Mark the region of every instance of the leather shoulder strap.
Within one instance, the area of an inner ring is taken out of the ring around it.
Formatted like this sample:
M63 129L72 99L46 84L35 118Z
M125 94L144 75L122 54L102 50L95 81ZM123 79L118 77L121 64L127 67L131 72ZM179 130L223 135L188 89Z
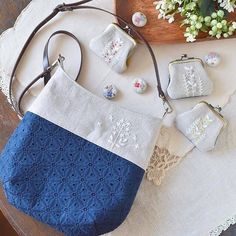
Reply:
M46 85L48 81L49 81L51 77L51 73L54 68L55 65L56 67L56 64L62 64L64 58L60 55L58 61L54 64L50 64L49 61L48 50L49 52L49 45L52 38L57 35L62 34L68 36L73 39L77 43L79 50L80 56L81 54L81 59L78 66L78 71L75 81L77 81L79 77L81 72L83 59L83 55L81 46L80 42L75 35L67 31L61 30L54 32L49 38L45 46L43 54L43 61L44 71L40 74L32 81L27 85L20 95L18 101L16 105L17 107L18 114L22 117L23 117L23 113L22 106L21 108L23 98L30 88L37 82L41 79L44 78L44 84Z
M59 30L59 31L54 32L49 38L45 46L43 54L43 65L44 71L48 71L46 70L50 67L49 56L49 46L51 39L55 36L60 34L68 36L74 40L76 40L75 41L79 47L81 58L79 69L76 77L75 81L77 81L81 72L83 59L83 55L80 42L79 41L77 37L71 33L67 31L63 30ZM49 72L44 75L44 84L46 85L49 80L50 80L51 76L51 72Z
M128 31L134 34L144 43L148 50L151 56L155 70L156 77L157 83L157 88L159 96L162 99L164 108L165 108L166 113L171 113L173 110L165 94L162 89L157 62L155 55L150 45L143 35L136 30L134 26L133 26L124 19L121 17L113 13L101 8L90 6L84 6L84 4L93 1L91 0L83 0L78 2L67 4L62 3L64 4L59 5L54 9L52 13L41 22L38 25L33 31L30 35L22 49L17 59L12 72L10 80L9 89L9 95L11 103L16 112L20 112L19 111L15 105L12 94L12 88L13 80L19 64L25 52L35 35L40 29L60 12L72 11L74 10L83 9L87 9L101 11L111 15L115 17L121 22L124 24L124 28Z

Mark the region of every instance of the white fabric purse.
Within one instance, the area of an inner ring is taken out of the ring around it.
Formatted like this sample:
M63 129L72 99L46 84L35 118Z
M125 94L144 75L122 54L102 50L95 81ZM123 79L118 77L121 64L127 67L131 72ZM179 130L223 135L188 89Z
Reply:
M182 55L181 59L173 61L169 65L169 72L170 80L169 85L167 91L168 94L171 99L177 99L193 97L210 95L213 90L213 83L209 78L204 68L202 60L197 58L188 58L187 55Z
M177 116L175 122L178 129L201 151L204 152L211 151L215 146L217 139L220 134L226 123L223 117L220 113L221 108L218 107L216 108L209 104L205 102L201 102L195 106L192 110L185 112Z
M118 26L115 24L110 24L102 34L92 39L90 43L90 49L99 57L111 68L118 73L120 73L124 72L127 68L127 61L136 46L136 41L128 34Z

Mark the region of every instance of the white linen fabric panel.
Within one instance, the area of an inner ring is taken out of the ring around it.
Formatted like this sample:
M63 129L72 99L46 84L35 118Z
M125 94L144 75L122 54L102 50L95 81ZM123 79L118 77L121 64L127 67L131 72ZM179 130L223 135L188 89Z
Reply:
M29 111L77 135L115 154L132 162L145 170L147 167L158 137L161 120L122 108L115 104L104 99L98 97L86 90L70 78L66 74L60 66L57 71L43 90L34 102Z

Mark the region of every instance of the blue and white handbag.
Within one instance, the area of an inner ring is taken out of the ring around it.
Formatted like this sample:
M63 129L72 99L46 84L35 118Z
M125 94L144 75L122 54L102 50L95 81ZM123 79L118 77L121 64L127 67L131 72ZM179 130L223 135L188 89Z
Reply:
M160 120L146 115L137 113L121 107L97 97L82 87L67 75L63 68L59 66L54 75L50 77L53 66L48 66L47 43L44 55L46 59L44 63L45 69L26 89L22 94L21 99L28 89L40 78L44 78L47 84L24 116L20 124L13 134L2 153L0 159L0 178L8 201L17 208L35 218L71 236L92 236L104 234L117 228L126 218L131 208L155 145L160 125ZM138 32L137 34L147 45L152 57L157 77L159 94L166 105L169 105L161 88L155 56L150 46ZM25 51L36 32L49 20L51 16L40 24L30 37L18 59L12 74L11 85L18 65ZM87 7L80 5L89 1L83 1L78 3L58 6L54 11L54 16L60 11L72 10ZM65 33L71 36L68 32L61 31L54 34ZM134 30L132 26L126 23L129 28Z

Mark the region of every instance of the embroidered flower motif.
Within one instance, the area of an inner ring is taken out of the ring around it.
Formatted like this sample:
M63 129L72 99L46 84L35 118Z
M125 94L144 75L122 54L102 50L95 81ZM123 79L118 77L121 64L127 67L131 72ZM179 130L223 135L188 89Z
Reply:
M141 79L134 79L133 84L133 88L135 92L140 94L144 93L147 89L147 85L148 86L145 80Z
M161 185L162 181L165 176L167 171L179 163L181 159L181 157L176 155L172 155L166 148L161 148L157 146L156 146L154 150L153 154L150 160L149 165L147 169L146 174L148 180L153 182L156 185Z
M112 62L112 60L122 47L124 43L123 42L120 38L117 39L112 41L108 43L105 47L103 52L102 53L103 59L104 57L105 62L110 63Z
M137 142L137 135L131 135L132 131L132 126L130 122L124 119L123 118L117 121L114 121L114 119L112 115L111 116L110 114L109 119L113 125L112 126L112 132L108 140L109 145L110 143L111 148L115 148L113 147L119 148L127 146L133 146L135 150L139 149L140 145Z
M190 135L190 139L196 144L197 144L203 140L206 135L206 129L212 124L213 120L214 119L211 119L209 115L206 115L206 116L196 119L190 127L186 130L187 135Z
M102 122L99 121L97 124L97 127L100 127L98 128L102 127Z
M114 126L112 128L112 133L108 141L111 145L112 149L115 146L119 148L127 145L130 134L130 129L131 125L130 122L127 121L123 119L119 120L121 121L116 122Z
M113 118L114 119L112 115L109 115L109 119L112 123L113 122Z
M104 88L103 93L103 95L105 98L110 100L115 98L117 95L118 91L115 85L108 85Z
M198 76L196 76L195 71L193 67L194 66L185 66L185 72L184 76L185 86L186 95L187 97L192 96L201 96L203 94L203 90L202 81L200 77Z

